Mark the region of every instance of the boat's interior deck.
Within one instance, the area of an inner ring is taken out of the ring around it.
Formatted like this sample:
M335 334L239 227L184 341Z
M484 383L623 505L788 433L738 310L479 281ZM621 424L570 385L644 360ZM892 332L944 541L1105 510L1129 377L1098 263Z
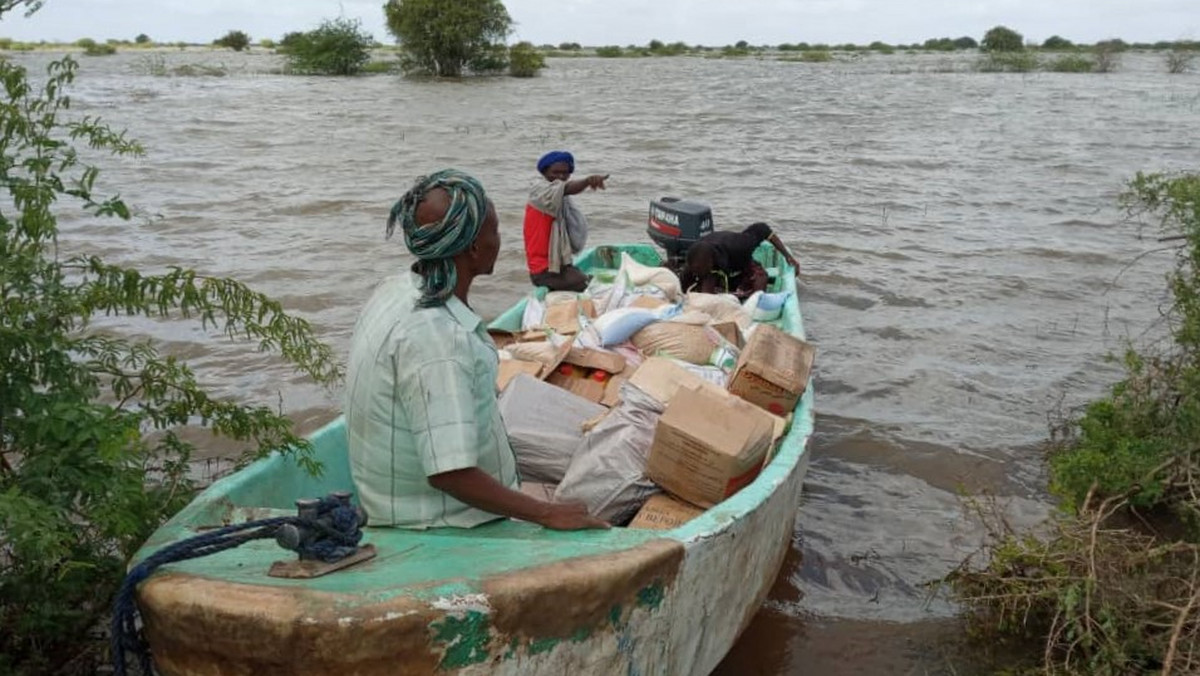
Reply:
M266 576L272 562L295 557L270 540L256 541L217 555L171 565L172 570L241 583L276 586L301 586L315 590L364 593L384 598L393 593L441 595L474 591L473 581L508 572L577 557L624 551L650 540L667 537L685 542L718 531L762 502L799 461L812 428L812 395L810 390L801 401L795 421L775 459L749 487L684 525L668 532L614 528L608 531L556 532L529 523L501 520L468 530L454 529L407 530L390 528L368 528L364 543L373 543L379 552L375 559L325 577L299 581ZM310 437L325 470L319 479L308 475L293 462L275 455L217 482L157 532L139 552L138 559L167 544L234 522L295 514L295 499L322 496L337 490L353 491L343 424L340 418ZM656 249L637 245L626 247L598 247L580 256L580 267L598 275L614 268L614 252L627 251L643 264L660 265ZM786 306L779 328L803 336L798 307L793 297ZM498 329L520 321L524 299L491 324ZM758 256L771 273L781 270L772 248L765 244ZM776 289L795 291L793 281L776 277L772 281ZM393 565L401 558L405 565Z

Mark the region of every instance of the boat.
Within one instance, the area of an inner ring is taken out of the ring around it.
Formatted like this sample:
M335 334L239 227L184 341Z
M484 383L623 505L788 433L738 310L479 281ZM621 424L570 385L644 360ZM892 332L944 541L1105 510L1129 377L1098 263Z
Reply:
M266 575L273 562L292 556L272 540L254 540L236 549L162 567L138 587L137 600L154 663L162 675L348 674L707 674L713 670L742 633L766 597L791 542L813 427L813 394L809 386L794 411L791 424L773 458L752 483L705 513L670 531L616 528L606 531L557 532L524 522L503 519L471 529L365 529L364 541L377 551L375 558L314 579L286 579ZM226 524L295 514L297 500L353 490L341 417L310 436L324 473L316 479L276 453L212 484L152 535L135 557L134 564L163 547ZM772 290L792 292L776 325L801 337L805 336L792 270L766 243L755 254L771 276ZM594 275L613 271L622 251L645 265L661 265L659 251L647 244L596 247L581 253L575 264ZM524 299L490 323L493 329L519 329Z

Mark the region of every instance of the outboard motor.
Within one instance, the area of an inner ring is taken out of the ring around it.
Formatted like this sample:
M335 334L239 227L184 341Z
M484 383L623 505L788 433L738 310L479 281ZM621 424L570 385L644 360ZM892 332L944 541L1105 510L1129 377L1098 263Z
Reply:
M651 239L666 250L668 265L675 270L682 266L688 248L701 237L713 231L713 220L711 207L705 203L672 197L664 197L650 202L648 225L648 233Z

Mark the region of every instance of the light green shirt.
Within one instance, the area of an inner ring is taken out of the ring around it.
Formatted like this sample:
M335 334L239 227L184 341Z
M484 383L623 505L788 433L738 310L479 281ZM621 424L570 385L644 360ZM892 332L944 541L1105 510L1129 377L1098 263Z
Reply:
M454 296L442 307L417 308L419 277L408 272L382 281L362 310L351 339L345 400L350 466L360 502L367 511L370 524L418 528L445 526L472 527L501 517L466 505L427 484L427 476L475 466L514 490L519 486L515 460L497 405L495 387L498 358L496 348L480 318Z

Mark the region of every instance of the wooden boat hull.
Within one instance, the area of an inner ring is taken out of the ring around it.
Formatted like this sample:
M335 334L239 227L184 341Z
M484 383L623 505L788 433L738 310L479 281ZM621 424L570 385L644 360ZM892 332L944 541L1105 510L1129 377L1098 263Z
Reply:
M156 666L165 675L318 674L420 674L438 672L469 674L707 674L719 663L765 599L791 541L812 428L812 392L803 398L779 453L751 485L689 523L670 531L613 530L608 532L558 533L507 520L469 530L441 529L422 532L370 528L367 538L381 552L376 559L310 582L265 578L269 563L288 554L270 542L257 542L208 558L167 567L139 587L139 602ZM213 525L287 513L291 500L343 488L348 480L343 422L339 419L312 437L327 468L323 479L308 478L274 456L217 483L159 531L139 555ZM795 301L785 308L784 327L803 335Z

